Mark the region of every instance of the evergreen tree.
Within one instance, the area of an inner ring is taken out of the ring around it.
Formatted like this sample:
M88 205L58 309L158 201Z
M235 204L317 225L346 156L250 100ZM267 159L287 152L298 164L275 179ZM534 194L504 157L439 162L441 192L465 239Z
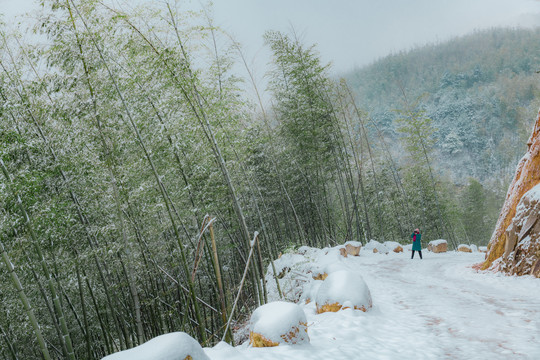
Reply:
M485 245L489 241L490 231L489 225L487 221L488 217L485 191L482 185L475 179L469 179L469 183L464 190L461 197L462 211L462 223L470 242L477 245Z

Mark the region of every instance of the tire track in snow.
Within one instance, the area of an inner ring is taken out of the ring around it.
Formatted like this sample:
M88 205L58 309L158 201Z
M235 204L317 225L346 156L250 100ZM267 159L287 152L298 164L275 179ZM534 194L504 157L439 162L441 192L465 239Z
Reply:
M360 260L355 262L370 287L375 303L378 297L394 306L387 306L389 312L402 312L410 318L422 318L423 322L415 331L431 339L431 346L443 349L444 357L449 359L472 358L485 359L487 354L496 359L517 358L540 358L540 291L524 294L518 287L517 296L512 290L512 278L492 276L486 285L485 281L488 275L475 273L467 267L483 259L477 255L448 253L438 255L427 253L423 260L411 259L405 256L390 256L378 262L377 266L364 266Z

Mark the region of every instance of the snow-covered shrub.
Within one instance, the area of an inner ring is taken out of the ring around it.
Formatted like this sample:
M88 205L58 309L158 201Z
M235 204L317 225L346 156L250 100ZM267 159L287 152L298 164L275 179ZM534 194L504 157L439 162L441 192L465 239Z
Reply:
M296 304L287 302L277 301L262 305L254 311L251 317L250 324L250 344L254 347L266 347L277 346L280 344L298 344L309 343L309 337L307 331L307 320L304 312L301 307Z
M272 264L269 264L265 277L268 293L268 297L270 301L284 300L293 302L297 302L306 297L302 297L303 290L306 286L309 288L311 282L315 280L324 280L329 273L345 269L344 260L339 251L339 247L320 249L303 247L298 250L304 254L292 253L286 253L274 261L276 276L274 274ZM277 289L276 278L279 282L283 297L281 298Z
M308 246L301 246L297 251L298 254L303 255L304 255L312 250L314 248L312 248Z
M313 281L305 285L303 290L302 299L307 303L308 303L315 299L317 295L318 291L320 287L323 282L323 280L313 280Z
M289 301L295 302L299 301L301 296L303 285L307 282L311 280L312 264L309 257L305 255L295 254L284 254L278 259L274 260L274 264L281 291L285 299ZM271 301L280 299L279 293L273 271L272 264L269 263L265 277L268 293L269 300Z
M317 313L330 312L335 312L341 309L350 308L365 311L372 307L372 300L370 292L360 273L345 270L341 270L332 273L323 281L318 290L316 300Z
M134 348L112 354L101 360L184 360L188 359L195 360L210 360L203 350L201 346L197 341L187 334L182 332L175 332L156 337L141 345Z
M373 239L369 241L364 248L365 249L374 253L377 253L388 254L389 251L387 247L381 243Z

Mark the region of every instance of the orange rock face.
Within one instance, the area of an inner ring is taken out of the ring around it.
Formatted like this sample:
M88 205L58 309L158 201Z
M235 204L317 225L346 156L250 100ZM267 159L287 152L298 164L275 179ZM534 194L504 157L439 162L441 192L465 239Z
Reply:
M525 275L529 274L540 278L540 183L523 196L518 205L515 216L510 225L506 230L506 239L505 250L500 262L500 270L508 273L512 275Z
M540 183L540 111L532 133L527 145L529 149L518 165L515 176L509 188L503 208L501 212L494 232L489 243L485 261L482 267L484 269L501 265L498 269L510 273L515 273L520 275L540 272L538 242L533 235L525 248L519 248L520 235L526 226L532 226L522 223L528 219L515 219L517 208L524 194ZM515 257L509 258L511 254L517 255L521 254L518 258L527 263L527 268L519 271L515 269L519 261ZM535 230L531 227L528 231Z

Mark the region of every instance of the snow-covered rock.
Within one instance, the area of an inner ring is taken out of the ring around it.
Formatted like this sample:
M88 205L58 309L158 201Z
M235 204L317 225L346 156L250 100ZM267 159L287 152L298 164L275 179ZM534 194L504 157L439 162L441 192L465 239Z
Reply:
M472 251L470 246L466 244L459 244L457 250L457 251L462 252L464 252L471 253Z
M478 246L474 244L471 244L470 247L471 251L474 252L478 252L479 250L478 251Z
M487 253L487 246L479 246L478 249L478 251L483 253Z
M428 251L433 251L431 252L438 253L447 252L448 248L448 245L446 240L442 239L437 239L439 240L434 240L429 242L427 247Z
M391 241L387 241L382 244L387 248L395 253L398 253L403 252L403 248L402 245L397 242Z
M529 216L517 215L518 208L525 194L540 184L540 111L527 144L528 148L527 152L518 164L514 178L510 186L494 232L488 246L488 252L482 269L486 269L492 266L509 273L519 275L532 274L540 277L540 243L536 235L540 233L540 229L530 229L530 239L525 241L527 236L521 232L529 226L534 227L538 225L531 225L532 220L527 220ZM524 200L522 210L535 208L530 200L537 197L533 195L537 190L527 196L528 200ZM500 262L504 266L498 268ZM515 256L509 256L513 251ZM520 239L516 239L515 233Z
M193 360L210 360L203 350L201 346L197 341L187 334L182 332L175 332L156 337L141 345L134 348L112 354L103 358L102 360L184 360L188 359Z
M332 273L323 281L318 290L316 297L316 303L317 313L330 312L335 312L341 309L350 308L365 311L372 307L372 300L370 292L362 277L359 273L346 270L340 270Z
M349 241L344 244L347 254L353 256L359 256L359 255L362 245L360 242L354 241Z
M299 305L292 303L280 301L276 301L261 306L254 311L251 317L250 324L250 345L254 347L266 347L277 346L281 344L298 344L309 343L309 337L307 331L307 322L305 313Z
M381 243L373 239L368 242L364 248L366 250L371 251L374 253L388 254L389 251L387 247Z

